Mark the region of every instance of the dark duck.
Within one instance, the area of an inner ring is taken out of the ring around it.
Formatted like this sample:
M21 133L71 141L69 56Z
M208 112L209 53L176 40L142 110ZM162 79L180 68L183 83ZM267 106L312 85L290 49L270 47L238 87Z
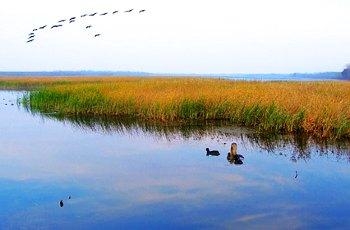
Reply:
M219 156L220 155L219 151L215 150L211 150L210 152L209 148L206 148L206 155L209 156Z

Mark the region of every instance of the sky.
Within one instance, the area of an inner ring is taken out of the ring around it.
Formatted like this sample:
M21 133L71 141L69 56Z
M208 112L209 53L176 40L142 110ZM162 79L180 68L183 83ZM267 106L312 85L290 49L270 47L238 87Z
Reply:
M2 0L0 11L0 71L33 71L80 70L140 71L158 73L278 73L341 71L350 61L350 0L221 0L209 1L179 0L175 1L155 0L64 0L57 1L37 0ZM34 42L27 43L27 36L35 28L45 25L52 26L59 20L68 19L74 16L78 17L75 23L64 23L62 28L38 30ZM110 12L120 10L117 14L111 15L80 18L80 14ZM146 13L138 14L139 9L146 9ZM122 13L131 8L136 9L130 13ZM94 38L95 33L101 33L100 37ZM84 29L91 24L92 28Z

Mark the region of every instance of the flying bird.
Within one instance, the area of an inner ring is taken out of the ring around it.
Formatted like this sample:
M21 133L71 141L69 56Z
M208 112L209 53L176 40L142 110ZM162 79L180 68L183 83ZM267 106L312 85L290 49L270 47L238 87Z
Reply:
M64 26L60 24L56 25L53 25L51 28L51 29L59 27L60 27Z
M101 35L102 34L95 34L94 37L97 37Z
M89 25L84 28L88 29L92 27L92 26L93 25Z
M30 35L28 36L34 35L36 35L32 32L28 34Z
M35 35L31 35L27 38L30 39L31 39L35 37Z
M75 20L76 18L77 17L72 17L68 20Z
M62 207L63 207L64 204L62 199L59 203L59 206Z
M133 9L129 9L131 10L124 11L127 13L133 11Z
M86 17L87 15L88 14L85 14L81 15L81 17Z
M97 13L98 12L88 15L90 16L95 16Z
M34 30L33 28L33 31L37 31L36 27Z
M39 27L39 29L43 29L47 27L47 25Z
M35 40L33 39L31 39L26 42L29 43Z
M147 10L143 9L138 12L141 13L142 13L146 11Z
M57 22L59 23L67 21L64 19L59 21Z
M75 22L75 20L70 20L69 23L71 23Z
M118 13L118 10L114 11L113 10L112 14Z
M100 14L100 16L103 16L108 14L108 12L107 12Z

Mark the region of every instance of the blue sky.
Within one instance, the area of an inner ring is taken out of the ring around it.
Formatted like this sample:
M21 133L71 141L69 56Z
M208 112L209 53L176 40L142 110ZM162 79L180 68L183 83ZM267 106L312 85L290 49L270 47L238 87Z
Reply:
M129 0L120 1L104 0L98 1L90 0L60 1L26 0L4 0L0 9L0 71L87 70L117 70L184 73L275 73L340 71L350 60L350 16L350 0L239 0L191 1ZM27 45L26 38L33 28L47 24L52 25L61 19L65 19L85 13L123 11L131 8L135 9L132 13L90 17L84 19L78 18L75 23L66 23L63 27L54 30L45 29L36 34L35 41ZM146 13L138 14L135 10L146 9ZM101 33L101 37L93 38L94 33ZM92 24L92 28L86 31L85 26Z

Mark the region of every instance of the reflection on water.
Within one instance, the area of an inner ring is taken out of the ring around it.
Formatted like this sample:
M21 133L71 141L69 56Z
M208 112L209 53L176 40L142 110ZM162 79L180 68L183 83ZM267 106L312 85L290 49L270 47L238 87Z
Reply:
M149 229L170 228L279 228L286 226L293 228L348 228L350 224L348 216L350 191L349 145L345 143L320 143L305 137L282 136L264 137L251 131L231 127L226 124L201 124L165 126L160 124L102 118L59 117L54 114L29 113L20 105L16 105L16 98L21 97L21 92L0 91L0 229L40 228L53 229L126 229L145 228ZM222 153L214 157L206 156L206 148ZM234 157L238 157L244 164L235 164Z
M249 144L255 146L260 149L265 150L270 153L275 153L282 154L283 149L288 148L293 148L288 155L292 161L307 160L311 158L312 152L316 152L320 155L332 154L337 156L347 158L350 162L350 157L349 153L350 145L350 141L335 141L315 140L305 135L264 135L251 130L233 126L229 126L226 122L204 122L188 124L178 124L170 125L158 122L149 122L132 119L104 117L61 116L54 113L40 113L37 111L30 111L30 109L26 108L28 112L35 116L39 116L43 119L50 119L69 124L78 129L109 134L117 133L122 134L126 134L136 132L141 132L145 135L164 137L170 141L177 138L186 139L194 139L198 140L210 137L223 144L228 144L223 140L239 138L243 144ZM206 155L217 156L220 154L214 152L210 152Z

